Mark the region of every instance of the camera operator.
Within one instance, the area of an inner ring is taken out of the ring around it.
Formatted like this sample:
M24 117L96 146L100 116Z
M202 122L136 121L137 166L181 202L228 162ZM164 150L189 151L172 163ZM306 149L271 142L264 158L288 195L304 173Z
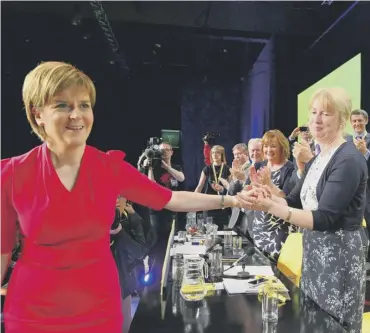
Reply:
M156 182L162 186L177 191L179 183L184 181L185 177L180 166L171 163L171 159L173 155L173 151L172 146L168 143L162 143L158 146L161 153L161 159L159 164L149 158L144 162L144 166L147 166L148 170L148 178ZM156 228L159 244L162 240L167 241L168 236L171 229L173 219L176 217L176 214L168 210L164 209L160 211L151 210L151 219L152 225Z

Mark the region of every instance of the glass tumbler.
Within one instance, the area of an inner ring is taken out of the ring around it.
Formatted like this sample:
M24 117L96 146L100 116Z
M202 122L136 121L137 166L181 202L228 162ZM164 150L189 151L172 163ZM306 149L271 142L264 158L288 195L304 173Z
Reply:
M262 320L268 322L277 322L278 320L278 289L275 287L268 285L266 285L263 290L262 309Z

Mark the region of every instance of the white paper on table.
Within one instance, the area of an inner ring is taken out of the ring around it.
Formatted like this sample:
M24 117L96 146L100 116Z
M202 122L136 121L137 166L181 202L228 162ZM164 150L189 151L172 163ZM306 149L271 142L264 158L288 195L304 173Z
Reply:
M224 288L224 283L222 282L217 282L215 283L214 283L216 291L217 290L223 290Z
M176 235L174 237L174 241L178 241L179 237L180 236Z
M174 248L171 248L170 253L171 256L178 254L184 254L182 255L189 254L193 255L195 254L199 254L204 255L206 252L206 246L202 245L193 245L186 244L182 245L179 245Z
M249 273L251 275L273 276L274 276L274 273L271 267L272 266L245 266L245 271ZM241 266L236 266L225 272L224 271L224 275L236 276L238 272L244 271L243 270ZM231 266L224 266L224 270L226 270L226 269Z
M258 287L254 287L249 284L247 280L230 279L224 278L223 281L224 287L226 291L230 294L237 294L254 293L258 293Z
M248 283L248 281L252 281L253 279L246 280L230 279L224 278L223 281L225 290L230 294L258 294L259 290L259 289L263 284L264 283L257 285L252 285ZM284 285L284 289L287 293L287 290ZM290 299L288 294L286 298Z
M224 236L225 235L225 231L218 231L217 230L217 235L220 236ZM232 231L232 235L235 236L238 234L234 231ZM228 231L226 231L226 232L230 232Z

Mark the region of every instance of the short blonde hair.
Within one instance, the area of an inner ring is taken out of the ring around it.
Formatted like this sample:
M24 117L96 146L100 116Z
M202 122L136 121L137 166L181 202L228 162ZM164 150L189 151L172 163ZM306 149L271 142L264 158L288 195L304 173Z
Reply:
M95 104L96 100L96 90L93 82L87 75L75 67L67 63L61 62L43 62L27 74L24 81L22 92L23 101L26 112L27 118L34 133L43 141L46 139L45 129L37 124L33 110L34 107L43 107L49 103L53 97L67 88L75 85L80 86L86 89L89 95L92 108Z
M221 161L226 164L227 163L226 160L226 156L224 147L220 145L216 145L212 147L210 154L210 159L212 163L214 162L212 156L212 152L217 152L221 153Z
M284 159L288 159L290 155L290 147L289 142L282 132L278 130L269 130L263 135L262 140L262 148L263 154L265 154L264 150L264 146L266 145L270 145L272 140L275 139L280 147L283 155Z
M332 88L324 88L319 90L315 92L310 101L309 105L309 109L311 110L313 103L318 100L320 102L321 102L324 109L340 116L343 126L349 120L351 113L352 107L352 103L351 98L347 92L343 88L337 87Z

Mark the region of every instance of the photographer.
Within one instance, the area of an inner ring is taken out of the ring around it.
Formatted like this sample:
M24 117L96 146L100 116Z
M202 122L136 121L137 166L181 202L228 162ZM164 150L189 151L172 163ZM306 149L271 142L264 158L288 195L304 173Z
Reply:
M184 182L185 177L180 166L171 163L173 152L172 146L168 143L161 143L159 146L159 150L161 154L161 159L159 164L155 159L147 158L143 164L148 167L148 178L164 187L174 190L178 190L179 182ZM168 210L164 209L160 211L151 210L151 221L157 232L159 242L162 240L167 241L168 236L171 229L172 222L176 215Z

